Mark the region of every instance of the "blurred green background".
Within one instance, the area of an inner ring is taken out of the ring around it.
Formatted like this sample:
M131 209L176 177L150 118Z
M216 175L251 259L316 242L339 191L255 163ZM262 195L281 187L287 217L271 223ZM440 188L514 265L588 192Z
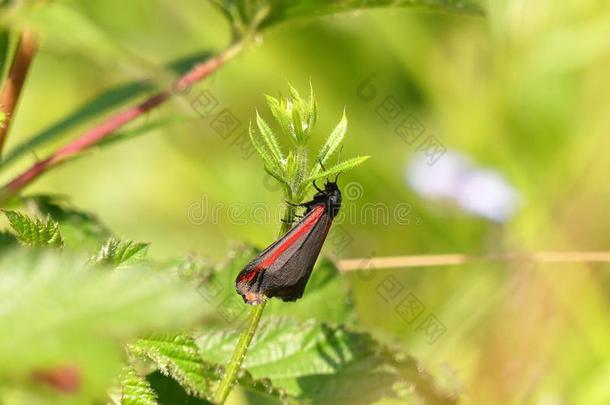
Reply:
M490 1L485 18L400 8L378 9L283 24L275 27L195 90L207 90L240 121L239 133L246 129L256 109L270 119L263 94L287 93L289 82L305 94L311 80L319 105L319 121L311 147L317 148L339 120L345 107L349 124L344 155L372 155L372 159L339 179L358 193L346 203L359 214L367 203L383 204L391 213L400 203L410 205L409 222L341 219L333 231L350 236L346 248L325 247L325 253L337 259L453 253L484 254L504 252L605 250L610 240L609 200L610 146L610 2L586 0L535 1ZM610 281L608 265L569 263L541 264L520 262L406 269L379 269L372 275L346 274L363 327L414 354L438 375L452 375L462 384L464 403L602 404L610 402ZM276 237L279 218L252 220L256 207L278 207L282 199L280 190L266 174L256 153L247 158L232 138L224 139L211 128L211 117L202 118L192 110L189 97L172 101L147 119L187 115L191 120L94 151L49 173L28 191L67 194L76 206L95 213L119 235L151 243L150 256L164 260L191 251L222 259L229 248L243 240L264 247ZM42 39L6 150L48 127L101 92L136 80L149 79L156 66L205 50L218 51L229 41L229 27L220 13L204 0L59 1L70 11L68 21L83 19L91 30L51 29ZM507 221L492 221L464 211L456 203L432 201L415 192L407 180L408 166L422 153L395 134L396 121L386 123L377 109L390 96L425 127L425 135L434 135L446 149L467 156L476 167L494 170L519 195L519 205ZM417 322L406 322L395 309L397 302L411 292L426 309ZM446 330L433 344L417 324L427 315L434 315ZM34 151L40 157L92 126L89 121L70 130L63 139ZM34 158L27 157L2 172L3 182L29 165ZM365 101L358 90L368 78L376 93L372 101ZM399 292L395 299L381 293L390 287ZM244 209L236 218L230 207L237 205Z

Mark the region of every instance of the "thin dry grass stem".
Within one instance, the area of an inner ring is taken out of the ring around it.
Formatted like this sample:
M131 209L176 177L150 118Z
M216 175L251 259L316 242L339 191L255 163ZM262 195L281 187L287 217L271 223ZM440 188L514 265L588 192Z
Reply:
M598 251L583 251L563 252L543 251L528 253L512 253L485 255L480 256L459 254L429 255L359 258L340 260L338 264L340 271L344 272L375 269L448 266L482 262L524 262L547 263L610 263L610 252Z

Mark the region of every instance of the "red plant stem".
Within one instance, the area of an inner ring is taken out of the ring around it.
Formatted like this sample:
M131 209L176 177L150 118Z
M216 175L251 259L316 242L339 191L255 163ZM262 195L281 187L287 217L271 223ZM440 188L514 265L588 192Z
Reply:
M8 115L5 124L0 126L0 155L1 155L8 133L11 121L30 67L37 48L36 41L33 33L29 28L25 28L20 36L11 66L8 76L0 91L0 109Z
M123 126L162 104L172 96L173 91L167 90L154 95L137 105L118 113L99 125L84 134L72 142L60 148L47 157L37 162L5 185L0 190L0 202L12 196L31 183L42 174L65 160L94 146L107 137L112 135ZM202 80L211 74L240 51L243 43L236 43L218 55L198 65L178 79L173 88L183 90Z

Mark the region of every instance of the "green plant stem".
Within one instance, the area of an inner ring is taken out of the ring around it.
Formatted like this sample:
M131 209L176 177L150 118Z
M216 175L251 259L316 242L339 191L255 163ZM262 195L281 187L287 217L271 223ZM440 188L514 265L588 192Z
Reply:
M240 335L239 339L225 373L214 395L214 403L220 405L224 404L236 381L237 376L252 340L255 334L267 301L266 300L251 309L248 325ZM296 213L296 208L292 205L287 204L284 212L282 224L279 232L278 237L282 236L290 230ZM307 150L301 147L296 149L296 157L299 162L307 162ZM297 168L296 178L302 178L306 169L306 163Z
M264 300L261 304L257 305L251 309L250 316L247 327L241 334L223 378L220 383L215 394L213 403L217 404L224 404L236 380L238 372L245 357L250 344L256 331L266 304Z

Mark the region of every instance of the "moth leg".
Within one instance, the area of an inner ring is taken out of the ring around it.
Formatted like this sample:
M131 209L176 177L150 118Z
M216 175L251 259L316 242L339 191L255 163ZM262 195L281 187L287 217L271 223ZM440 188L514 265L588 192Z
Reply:
M295 207L303 207L308 208L309 206L307 202L306 203L296 204L289 201L285 200L285 203L290 206Z
M281 222L287 224L294 224L296 219L300 219L304 216L302 215L296 215L295 213L295 218L291 221L285 219L281 219Z

